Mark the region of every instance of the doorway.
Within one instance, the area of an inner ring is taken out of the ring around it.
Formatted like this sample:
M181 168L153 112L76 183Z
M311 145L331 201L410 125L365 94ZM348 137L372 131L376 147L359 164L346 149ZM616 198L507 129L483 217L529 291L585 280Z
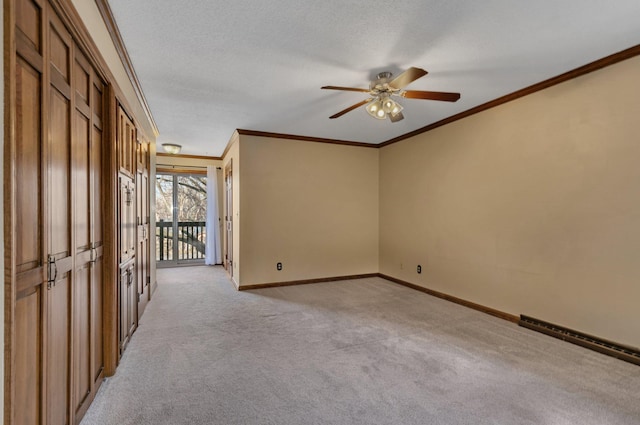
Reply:
M156 257L157 267L170 267L182 265L191 265L204 264L206 243L207 180L206 174L198 174L158 173L156 177Z

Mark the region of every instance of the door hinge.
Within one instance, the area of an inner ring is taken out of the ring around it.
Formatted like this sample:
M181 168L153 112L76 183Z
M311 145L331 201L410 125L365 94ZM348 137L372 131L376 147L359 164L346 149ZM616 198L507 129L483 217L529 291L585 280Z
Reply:
M91 248L90 251L90 258L89 262L93 264L95 264L98 256L97 251L95 248Z
M147 277L146 281L147 279L147 284L150 284L151 283L150 276L147 276Z

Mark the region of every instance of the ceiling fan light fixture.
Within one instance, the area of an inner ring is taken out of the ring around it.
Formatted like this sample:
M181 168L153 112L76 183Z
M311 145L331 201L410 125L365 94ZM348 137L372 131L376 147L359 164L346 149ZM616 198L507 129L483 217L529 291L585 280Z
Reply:
M395 117L396 116L404 109L403 106L396 102L393 102L394 104L389 113L393 116Z
M385 97L382 101L383 110L388 114L395 116L399 113L404 109L401 105L389 97Z
M396 101L395 103L390 97L387 97L382 100L382 104L383 110L387 113L391 113L393 109L396 105Z
M385 119L387 114L386 113L383 108L383 105L379 98L369 104L366 108L367 112L372 116L377 119Z
M161 145L163 146L164 151L170 154L178 154L181 150L182 146L177 144L169 143L165 143Z

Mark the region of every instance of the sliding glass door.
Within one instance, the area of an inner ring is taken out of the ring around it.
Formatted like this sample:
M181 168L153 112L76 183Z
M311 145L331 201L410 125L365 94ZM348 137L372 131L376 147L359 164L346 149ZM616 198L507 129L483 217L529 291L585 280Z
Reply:
M206 180L206 175L200 174L157 174L156 179L156 258L158 267L191 264L204 264L206 233L206 209L207 205Z

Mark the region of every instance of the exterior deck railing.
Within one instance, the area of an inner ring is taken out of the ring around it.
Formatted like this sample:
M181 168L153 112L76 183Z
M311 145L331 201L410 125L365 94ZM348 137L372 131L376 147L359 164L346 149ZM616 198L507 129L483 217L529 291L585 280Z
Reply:
M157 261L176 261L205 259L206 222L201 221L196 222L188 221L181 221L177 223L177 259L174 250L174 222L160 221L156 223L156 257Z

